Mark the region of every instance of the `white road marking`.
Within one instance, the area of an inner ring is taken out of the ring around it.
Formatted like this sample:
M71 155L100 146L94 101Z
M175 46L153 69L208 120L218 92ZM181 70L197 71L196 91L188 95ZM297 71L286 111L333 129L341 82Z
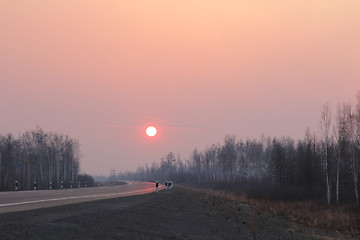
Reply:
M0 208L1 207L11 206L28 204L44 202L56 201L73 199L86 198L97 197L114 196L119 195L130 194L139 192L143 192L149 190L153 190L156 188L147 188L149 189L145 189L134 191L121 193L105 194L90 195L84 196L69 197L52 199L47 199L31 201L24 202L10 203L4 204L0 204Z

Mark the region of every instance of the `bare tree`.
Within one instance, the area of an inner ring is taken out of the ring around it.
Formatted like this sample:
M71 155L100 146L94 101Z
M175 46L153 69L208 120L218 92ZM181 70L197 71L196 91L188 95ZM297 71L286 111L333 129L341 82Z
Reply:
M332 116L330 110L329 104L327 102L322 108L321 114L320 127L322 135L322 145L324 153L325 172L326 190L326 192L327 202L329 206L331 202L331 189L330 170L330 166L329 168L330 162L329 152L330 144L330 137L329 133L331 125Z
M339 198L340 186L340 165L343 161L343 158L345 158L345 154L346 150L349 140L350 136L349 127L349 123L350 119L349 118L351 114L351 106L348 104L339 104L337 108L336 124L334 127L334 135L336 143L337 152L336 157L336 201L338 205L340 200Z
M354 136L355 148L354 164L353 174L354 176L354 186L356 198L356 202L358 206L359 204L359 200L358 185L360 170L360 91L358 91L357 94L357 101L355 113L354 124L355 124L354 129Z
M358 187L359 175L359 171L360 165L359 161L360 141L360 90L357 94L357 104L356 104L354 113L350 113L349 123L349 127L351 131L351 145L352 149L351 154L351 164L353 179L356 204L359 205L359 191Z

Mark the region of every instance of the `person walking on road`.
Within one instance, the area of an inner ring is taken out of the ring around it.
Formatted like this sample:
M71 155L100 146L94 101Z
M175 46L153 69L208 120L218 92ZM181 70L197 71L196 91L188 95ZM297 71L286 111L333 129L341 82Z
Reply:
M157 180L155 186L156 184L156 192L158 192L159 184Z

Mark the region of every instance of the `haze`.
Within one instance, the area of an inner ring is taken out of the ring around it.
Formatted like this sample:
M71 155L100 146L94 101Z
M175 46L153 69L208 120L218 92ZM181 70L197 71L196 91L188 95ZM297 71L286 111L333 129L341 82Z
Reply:
M66 134L80 141L82 154L81 170L90 174L109 174L110 169L121 170L134 170L137 166L156 161L171 151L185 160L194 148L203 149L214 143L222 142L226 134L233 134L240 138L259 138L261 134L273 137L290 136L296 138L302 138L307 127L318 132L321 105L328 101L334 106L339 102L350 101L360 87L360 2L356 0L276 1L191 0L177 1L160 0L102 1L77 0L71 1L4 1L0 2L0 134L12 133L16 135L39 126L48 131ZM158 134L153 140L145 136L145 127L151 124L158 126Z

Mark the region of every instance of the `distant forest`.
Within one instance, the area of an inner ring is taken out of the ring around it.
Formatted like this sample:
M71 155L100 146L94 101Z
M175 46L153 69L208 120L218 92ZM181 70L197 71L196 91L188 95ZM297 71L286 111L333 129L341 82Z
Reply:
M64 188L71 188L71 182L73 187L78 187L80 181L82 188L86 180L88 186L93 186L93 181L92 177L85 174L79 176L79 161L80 157L78 141L65 135L44 132L40 127L35 130L27 132L16 138L10 133L4 136L0 135L0 190L15 190L16 182L18 186L18 190L28 190L33 189L36 181L36 189L49 189L51 184L53 189L61 188L61 181Z
M147 180L152 181L157 180L164 181L168 179L178 183L182 183L238 192L245 192L251 196L282 200L322 200L329 204L354 203L359 204L360 142L360 90L356 97L356 104L344 103L338 104L336 113L332 115L329 104L324 104L320 115L319 134L313 133L307 130L303 139L296 141L288 137L277 138L263 137L258 140L236 140L236 136L226 136L223 144L215 144L202 151L194 149L189 159L183 160L170 152L159 161L139 168L134 172L125 172L118 174L121 179Z

